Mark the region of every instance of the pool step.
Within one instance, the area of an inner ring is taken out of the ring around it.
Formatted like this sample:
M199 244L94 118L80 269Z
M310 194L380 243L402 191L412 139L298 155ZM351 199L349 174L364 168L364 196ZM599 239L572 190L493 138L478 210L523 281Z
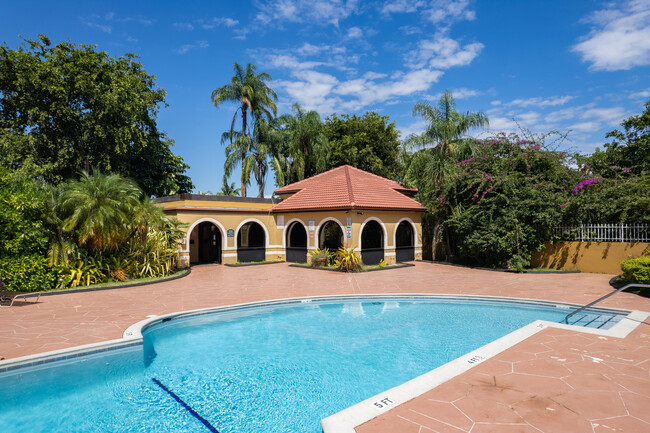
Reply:
M608 329L621 320L622 316L619 315L603 314L592 312L585 312L587 313L578 314L572 317L569 324L591 328L602 329Z

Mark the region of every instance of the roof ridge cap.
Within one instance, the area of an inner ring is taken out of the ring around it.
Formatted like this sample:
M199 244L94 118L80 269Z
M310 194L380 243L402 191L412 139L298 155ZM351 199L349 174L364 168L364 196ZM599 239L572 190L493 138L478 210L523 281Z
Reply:
M355 204L354 193L353 193L351 181L349 173L349 166L345 164L344 169L346 178L348 193L349 200L351 206L355 206Z

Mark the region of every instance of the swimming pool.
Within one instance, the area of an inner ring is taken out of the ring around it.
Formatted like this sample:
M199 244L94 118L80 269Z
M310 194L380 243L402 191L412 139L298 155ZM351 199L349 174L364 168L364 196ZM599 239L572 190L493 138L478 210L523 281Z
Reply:
M564 305L407 297L380 299L306 300L175 318L158 322L143 331L143 344L69 360L17 369L0 374L0 430L13 432L56 431L102 432L107 431L149 432L168 431L205 432L321 432L320 420L358 402L431 370L536 320L560 322L569 311ZM574 320L602 329L613 326L623 316L596 311L578 315Z

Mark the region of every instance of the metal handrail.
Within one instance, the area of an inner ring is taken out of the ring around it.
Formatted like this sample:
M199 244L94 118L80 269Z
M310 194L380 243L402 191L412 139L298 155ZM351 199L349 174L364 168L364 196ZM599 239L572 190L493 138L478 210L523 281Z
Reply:
M650 284L642 284L632 283L624 286L590 303L579 308L566 316L564 320L564 324L568 324L568 319L572 316L579 312L584 310L609 297L613 295L630 287L650 288Z

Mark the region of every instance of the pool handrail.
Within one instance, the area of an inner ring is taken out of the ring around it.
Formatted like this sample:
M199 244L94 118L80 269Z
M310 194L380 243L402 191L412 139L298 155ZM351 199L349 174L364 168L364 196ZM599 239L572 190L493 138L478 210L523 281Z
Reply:
M574 311L568 314L564 319L564 323L568 325L568 319L572 316L579 312L584 310L609 297L615 294L628 288L633 287L650 288L650 284L630 283L615 290L606 295L601 297L594 301L581 307Z

